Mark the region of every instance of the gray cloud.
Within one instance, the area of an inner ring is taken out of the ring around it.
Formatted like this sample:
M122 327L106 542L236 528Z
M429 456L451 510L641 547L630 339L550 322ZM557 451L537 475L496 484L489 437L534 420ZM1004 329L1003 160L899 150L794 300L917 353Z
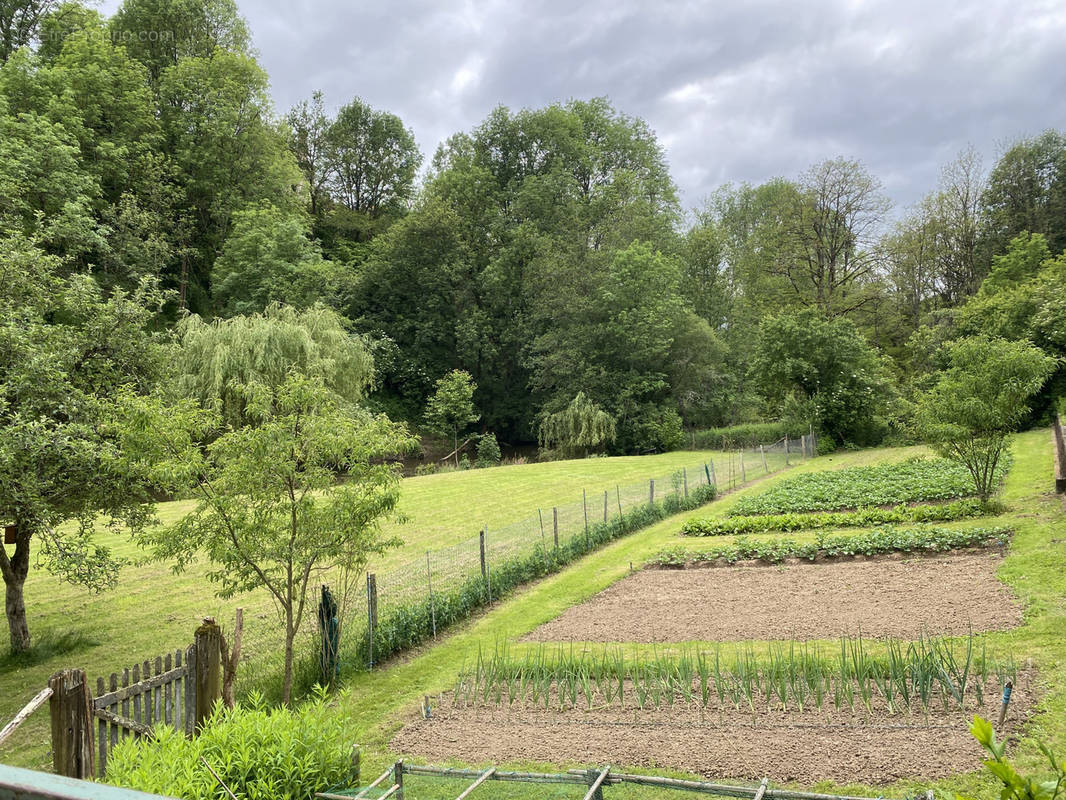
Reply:
M270 78L278 108L284 110L320 88L333 108L356 96L399 115L413 129L427 158L449 134L475 126L495 106L534 107L574 97L609 96L617 109L648 121L663 143L686 207L695 206L719 184L799 175L811 162L840 155L861 160L880 178L898 207L914 202L935 184L939 168L970 143L979 148L989 166L1006 142L1051 127L1066 128L1066 69L1061 60L1066 37L1066 6L1057 0L1000 0L936 2L912 0L755 0L751 2L636 2L632 0L436 2L409 0L375 4L340 0L239 0ZM112 10L117 0L105 0L104 11Z

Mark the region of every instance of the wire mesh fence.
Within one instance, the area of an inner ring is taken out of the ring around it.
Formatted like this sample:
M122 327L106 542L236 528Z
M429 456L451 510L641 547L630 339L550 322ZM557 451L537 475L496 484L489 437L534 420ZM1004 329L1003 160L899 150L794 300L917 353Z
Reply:
M435 637L450 621L462 617L451 595L467 587L478 594L476 606L500 597L493 573L520 562L543 557L547 575L549 562L557 567L562 563L553 554L581 554L595 547L595 531L614 525L625 528L633 514L649 507L663 513L688 507L683 501L699 487L714 486L718 493L728 492L811 457L815 451L814 437L802 437L720 454L715 458L691 463L678 470L649 475L647 479L592 492L575 487L575 498L557 505L533 509L525 517L506 525L489 527L454 545L429 550L393 568L366 575L366 582L350 589L342 604L342 666L346 669L371 668L391 653L404 649L403 645L375 645L377 626L390 619L395 627L422 625ZM256 659L256 676L242 679L245 686L261 686L273 657L276 673L281 656L279 620L273 614L259 614L245 621L246 660ZM306 624L296 644L297 652L306 654L318 651L317 624ZM318 659L304 658L304 668L313 672ZM304 612L309 621L316 617L312 602ZM309 685L320 678L311 674L303 682Z

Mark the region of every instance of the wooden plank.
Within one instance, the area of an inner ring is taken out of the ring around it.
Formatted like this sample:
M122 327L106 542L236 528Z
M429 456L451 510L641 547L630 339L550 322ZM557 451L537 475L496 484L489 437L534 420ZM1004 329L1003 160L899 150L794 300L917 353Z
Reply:
M768 786L768 777L764 777L754 797L754 800L763 800L764 796L766 793Z
M128 698L121 701L121 716L126 719L130 719L130 704ZM130 686L130 668L124 668L122 678L122 688L126 688ZM129 731L124 728L121 731L121 737L124 741L129 735Z
M154 714L154 709L152 701L151 682L152 674L150 661L144 660L142 667L142 694L144 694L144 724L151 726L155 723Z
M164 699L164 721L167 726L172 725L173 713L173 680L163 685ZM165 658L163 669L164 673L172 671L173 667L172 662L172 656L168 653Z
M53 674L49 680L49 686L53 692L50 702L50 728L54 771L58 774L73 778L90 779L95 773L93 735L93 723L90 711L91 701L89 686L84 670L69 669Z
M485 771L469 786L455 799L458 800L464 800L479 786L490 778L496 771L496 767L492 767Z
M95 709L93 714L97 719L105 721L115 727L123 729L126 732L132 732L142 736L150 736L152 732L151 728L142 724L138 723L106 709Z
M587 786L583 771L574 771L579 774L563 773L540 773L505 771L497 770L490 780L497 780L509 782L545 783L568 784L582 784ZM404 764L403 770L407 774L446 778L461 778L472 780L481 774L480 770L463 769Z
M610 771L610 766L605 766L600 772L591 785L583 800L590 800L602 798L603 794L601 788Z
M380 775L376 780L366 787L353 797L341 795L334 795L327 793L316 793L314 797L326 800L362 800L368 793L374 789L386 779L391 776L394 768L390 767Z
M103 719L97 719L97 733L98 761L99 775L103 777L106 767L106 761L108 753L107 724ZM98 677L97 684L98 695L104 695L106 692L106 685L103 677ZM95 710L96 705L94 699L93 704Z
M118 745L120 730L118 726L111 724L109 730L110 746L112 749ZM112 692L118 691L118 674L113 672L110 677L110 688ZM116 716L118 716L119 705L117 701L108 708Z
M394 784L392 787L383 794L379 796L378 800L384 800L396 794L400 791L402 787L398 784Z
M143 723L141 697L139 693L132 695L132 715L131 719L135 722L139 723ZM140 664L134 664L132 671L132 682L134 686L140 682Z
M50 686L43 689L18 712L10 723L0 730L0 745L2 745L28 717L49 699L53 694L53 690Z
M156 725L165 721L164 713L163 700L164 687L168 684L162 683L153 688L153 697L155 706L154 710ZM155 660L155 675L158 676L164 674L162 656L157 656Z

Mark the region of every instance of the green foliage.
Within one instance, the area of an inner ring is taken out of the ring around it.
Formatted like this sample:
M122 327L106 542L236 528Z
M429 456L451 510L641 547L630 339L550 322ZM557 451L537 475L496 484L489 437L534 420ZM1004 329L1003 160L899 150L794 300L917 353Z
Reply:
M1021 775L1005 757L1006 742L997 742L992 724L976 714L970 731L973 736L992 757L984 762L986 768L1003 786L1000 796L1002 800L1055 800L1066 793L1066 768L1059 765L1053 752L1042 742L1038 743L1041 753L1046 757L1050 770L1050 777L1042 781Z
M478 438L476 463L479 468L491 467L496 466L500 463L502 456L500 448L495 435L492 432L482 435Z
M730 517L722 519L690 519L682 526L681 533L688 536L712 536L757 533L769 531L798 531L825 528L868 527L875 525L959 521L1003 512L1003 505L968 499L944 504L899 505L891 508L861 508L855 511L805 514L797 513Z
M437 380L435 392L427 404L425 415L426 424L431 430L443 434L452 434L456 467L459 465L458 442L458 434L470 424L480 419L480 413L476 411L473 401L473 396L477 387L469 373L461 370L454 370Z
M767 490L740 498L730 511L733 516L855 509L904 503L949 500L974 494L974 488L969 474L965 468L951 460L919 458L897 463L807 473L785 479ZM996 473L997 482L1002 476L1002 465Z
M165 353L164 339L148 330L163 300L155 285L148 283L132 295L119 291L108 297L89 276L62 277L60 259L45 254L32 240L0 228L0 521L17 525L13 554L0 544L0 568L8 594L6 609L13 651L27 650L30 645L22 588L31 566L31 540L37 563L69 581L96 591L113 588L122 562L94 540L100 514L114 526L140 531L151 519L143 504L151 489L142 472L124 463L120 429L114 418L114 401L120 390L145 392L159 379Z
M990 497L995 487L998 466L1007 451L1009 436L1026 417L1029 410L1028 401L1043 385L1055 368L1056 360L1028 343L974 337L953 342L948 348L950 363L933 388L920 397L917 412L917 426L924 438L943 456L954 460L969 472L977 494L983 499Z
M879 412L889 397L880 357L853 324L845 319L828 319L812 309L773 317L762 324L750 368L752 377L769 403L781 409L792 392L812 401L813 418L807 421L839 442L848 441L863 445L878 444L874 441L866 441L863 432L870 418Z
M687 564L722 562L728 564L751 559L776 564L790 558L806 559L869 556L898 552L931 554L966 548L1005 545L1009 542L1012 530L1004 527L957 529L930 527L908 529L881 527L872 530L846 534L829 534L821 530L813 541L800 541L788 538L739 536L730 543L709 549L694 551L678 546L661 550L654 560L661 566L679 567Z
M711 649L682 647L676 652L648 655L639 651L628 653L616 645L605 645L598 651L559 644L525 651L521 657L512 656L506 643L497 645L490 654L479 649L458 674L451 696L453 707L553 706L562 711L579 708L656 709L680 703L710 709L793 711L832 709L871 712L874 699L884 703L890 715L929 711L940 698L959 710L974 701L981 705L988 678L1016 678L1017 667L1013 659L991 655L983 644L979 651L973 634L961 642L945 638L923 637L916 642L885 641L885 655L874 655L861 637L841 637L836 647L793 640L768 644L760 651L752 644L731 653L718 644Z
M351 743L344 730L343 717L326 702L326 692L318 689L311 700L295 710L269 708L259 697L251 696L248 705L229 710L219 706L204 729L193 739L167 726L158 726L152 740L130 738L114 749L108 758L106 782L149 793L192 800L225 800L229 797L201 761L205 760L234 794L248 800L275 800L279 798L309 798L336 785L347 785L352 779Z
M237 427L248 422L248 397L244 387L256 383L273 389L283 384L293 371L317 379L347 402L359 401L373 381L373 362L364 339L348 333L341 317L320 305L301 311L287 306L273 305L260 314L206 322L194 315L179 322L178 333L182 347L175 366L174 382L179 395L193 399L206 408L218 411L226 423Z
M798 439L809 432L807 425L802 423L768 422L764 423L746 423L724 427L693 431L694 449L726 450L745 449L771 444L788 436L794 439Z
M238 429L224 428L219 414L188 401L174 404L128 397L124 410L129 423L126 449L145 464L156 482L172 492L191 492L198 502L195 511L173 523L146 530L140 538L157 559L173 562L176 570L181 572L203 554L212 566L206 577L219 584L220 597L265 588L276 602L285 632L285 679L282 702L290 702L294 639L303 622L309 587L326 571L340 569L347 576L359 576L372 555L379 555L401 542L382 533L379 522L391 514L399 496L398 470L380 459L404 450L412 442L404 429L385 418L348 412L320 380L293 373L277 387L251 381L239 387L248 424Z
M320 300L328 304L336 291L338 268L323 259L317 247L311 240L309 226L296 214L269 205L236 212L233 216L232 229L214 266L214 294L218 306L229 315L262 312L273 304L283 304L304 310Z
M557 452L564 457L587 456L589 452L605 447L616 438L616 424L613 417L590 400L584 393L579 391L565 408L553 414L543 413L538 428L538 437L541 448Z

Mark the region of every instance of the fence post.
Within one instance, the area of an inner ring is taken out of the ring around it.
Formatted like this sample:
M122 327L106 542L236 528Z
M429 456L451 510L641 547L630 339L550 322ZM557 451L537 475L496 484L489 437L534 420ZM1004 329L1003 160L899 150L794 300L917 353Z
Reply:
M430 558L430 552L427 548L426 554L427 572L427 582L429 595L431 614L432 635L435 639L437 635L435 615L435 599L433 591Z
M655 483L654 479L650 479L649 484L649 504L654 506L654 495Z
M764 467L764 472L768 474L768 466L764 446L760 444L760 452L762 460Z
M739 453L739 460L742 479L742 483L746 483L746 473L743 454L743 449Z
M489 577L486 549L486 530L484 527L480 532L480 559L482 575L486 582L488 603L492 601L491 588Z
M395 762L393 770L393 782L398 788L395 794L396 800L404 800L403 775L403 760L399 760Z
M48 684L53 693L49 701L54 771L59 775L81 779L93 778L95 771L94 756L92 700L84 669L69 669L55 673L49 680Z
M603 520L605 524L608 520L608 493L605 489L604 494L604 507Z
M687 472L687 468L683 466L683 478L684 492L684 496L687 500L689 494L688 489Z
M790 466L789 459L789 438L786 434L784 440L785 462L786 466Z
M559 534L558 511L557 507L553 507L553 527L554 547L557 552L559 546Z
M714 463L712 458L709 463L710 467L710 478L713 485L717 488L717 482Z
M206 618L201 626L195 631L196 665L195 681L196 685L196 699L195 728L199 729L210 717L216 701L222 697L222 631L212 618Z
M618 508L619 515L619 519L624 530L624 517L620 497L620 488L618 484L616 484L616 497Z
M368 622L369 668L372 669L374 665L374 649L373 651L377 622L377 599L376 576L374 573L367 573Z
M589 525L588 519L587 496L587 491L583 487L583 506L586 541L586 549L588 549Z
M542 509L538 508L538 515L540 524L540 528L542 537L542 546L546 545L545 544L545 532L543 516Z
M586 782L590 789L590 794L586 795L586 800L604 800L602 788L602 782L598 787L597 784L601 774L601 770L591 769L586 769ZM593 792L592 787L596 787Z
M196 682L195 677L197 668L196 651L196 645L192 644L185 650L186 674L184 680L184 697L185 701L184 710L185 714L184 727L186 738L191 738L195 735L196 711ZM138 722L143 722L139 711L140 705L139 699L135 696L135 716ZM134 681L139 682L139 667L134 665Z

